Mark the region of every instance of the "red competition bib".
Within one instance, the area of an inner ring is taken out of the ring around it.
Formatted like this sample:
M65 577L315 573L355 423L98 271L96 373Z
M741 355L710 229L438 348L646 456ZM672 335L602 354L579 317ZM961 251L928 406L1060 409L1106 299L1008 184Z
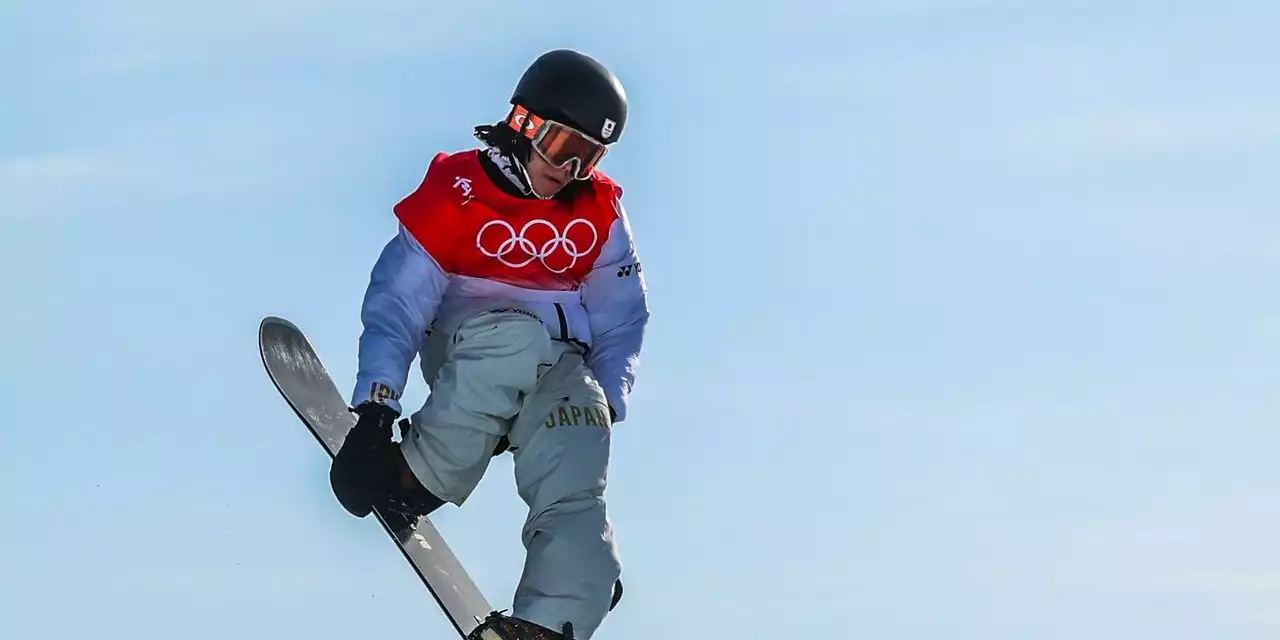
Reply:
M597 169L591 179L591 189L583 190L569 202L516 197L505 192L490 180L479 162L479 149L455 154L437 153L418 189L393 208L399 220L448 274L487 279L534 290L576 290L594 265L618 215L617 202L623 190Z

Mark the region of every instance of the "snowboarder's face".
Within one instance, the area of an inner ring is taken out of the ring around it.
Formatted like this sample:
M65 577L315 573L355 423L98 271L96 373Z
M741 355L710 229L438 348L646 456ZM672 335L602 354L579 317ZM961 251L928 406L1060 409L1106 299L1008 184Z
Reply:
M551 165L536 152L529 155L530 159L526 167L534 190L545 197L549 197L556 193L573 179L572 172L575 164L571 163L559 169Z

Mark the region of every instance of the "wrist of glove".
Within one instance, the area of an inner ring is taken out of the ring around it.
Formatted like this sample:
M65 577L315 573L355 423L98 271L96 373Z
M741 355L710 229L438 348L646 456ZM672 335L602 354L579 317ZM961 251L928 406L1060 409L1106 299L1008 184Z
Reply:
M358 416L356 423L347 436L347 441L342 445L345 449L349 444L360 449L369 449L374 448L392 439L392 428L399 414L394 408L371 401L366 401L350 409Z
M349 409L358 415L360 420L367 420L382 423L392 424L399 416L399 412L390 406L373 401L366 401Z

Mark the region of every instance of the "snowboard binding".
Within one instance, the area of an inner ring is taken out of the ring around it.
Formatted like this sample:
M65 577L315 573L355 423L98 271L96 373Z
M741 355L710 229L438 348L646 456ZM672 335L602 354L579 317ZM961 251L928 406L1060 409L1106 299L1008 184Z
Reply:
M476 628L466 636L466 640L574 640L572 623L566 622L562 630L558 632L524 620L508 616L500 611L494 611Z
M505 615L504 611L493 611L482 623L466 636L466 640L574 640L573 626L571 622L566 622L559 633L545 627ZM621 600L623 588L620 578L614 583L609 611L613 610Z

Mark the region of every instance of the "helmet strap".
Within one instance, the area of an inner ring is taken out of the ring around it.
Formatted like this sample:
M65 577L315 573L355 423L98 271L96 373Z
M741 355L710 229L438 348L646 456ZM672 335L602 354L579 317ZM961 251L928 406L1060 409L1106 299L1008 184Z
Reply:
M533 188L531 179L522 161L512 153L505 153L497 147L490 146L487 151L489 159L499 170L523 195L545 200L550 199L555 196L545 196L539 193Z
M532 195L537 198L543 200L548 200L554 197L554 194L550 195L544 195L537 192L533 185L533 182L525 167L523 162L518 158L512 156L511 161L517 169L523 182L523 187L528 195Z

